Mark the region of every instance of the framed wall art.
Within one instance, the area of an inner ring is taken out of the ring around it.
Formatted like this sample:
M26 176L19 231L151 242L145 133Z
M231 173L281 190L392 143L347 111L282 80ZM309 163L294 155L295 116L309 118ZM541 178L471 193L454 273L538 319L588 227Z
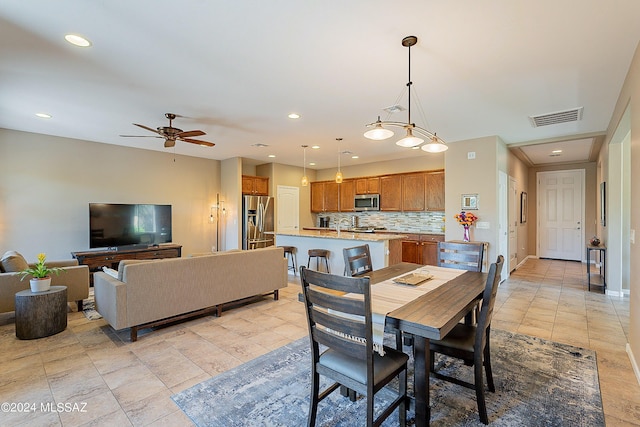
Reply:
M464 210L477 210L478 208L478 195L476 194L463 194L462 196L461 209Z
M520 208L520 223L526 223L527 219L528 205L527 195L526 191L521 193Z

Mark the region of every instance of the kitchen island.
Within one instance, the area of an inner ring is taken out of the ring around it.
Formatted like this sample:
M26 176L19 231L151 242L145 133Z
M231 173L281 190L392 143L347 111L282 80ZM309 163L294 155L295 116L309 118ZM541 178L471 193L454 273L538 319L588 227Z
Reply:
M302 230L291 232L277 232L275 240L277 246L293 246L297 249L296 253L298 266L306 266L308 261L308 249L325 249L331 251L328 260L331 273L340 275L344 274L344 268L343 249L361 245L368 244L374 270L389 266L390 245L399 244L406 236L399 234L351 232L352 231ZM315 269L315 260L309 267ZM319 271L324 271L322 265Z

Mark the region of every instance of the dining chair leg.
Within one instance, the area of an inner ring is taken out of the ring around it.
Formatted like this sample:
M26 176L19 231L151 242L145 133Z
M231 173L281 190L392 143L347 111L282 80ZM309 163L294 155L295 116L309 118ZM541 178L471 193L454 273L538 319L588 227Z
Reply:
M309 411L307 427L315 427L317 413L317 409L319 401L319 374L313 372L311 376L311 391Z
M491 392L495 392L495 387L492 374L491 362L490 353L490 344L489 346L490 341L488 335L487 339L484 352L484 365L487 379L487 383L488 387ZM487 335L489 331L487 329Z
M482 363L483 356L481 352L479 355L477 351L474 357L474 369L475 387L478 410L479 415L480 419L483 424L489 424L488 419L486 407L485 398L483 376L483 361Z
M401 403L398 408L399 414L399 425L402 427L406 426L406 415L408 408L408 403L409 397L406 397ZM399 394L406 396L407 386L407 372L405 369L399 376Z

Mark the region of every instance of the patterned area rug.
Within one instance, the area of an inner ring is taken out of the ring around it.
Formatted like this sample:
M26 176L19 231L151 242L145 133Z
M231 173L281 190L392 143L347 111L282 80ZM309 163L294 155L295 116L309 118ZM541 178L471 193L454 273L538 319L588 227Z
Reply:
M97 320L102 318L103 316L98 313L95 308L94 289L90 287L89 297L83 301L83 313L88 320Z
M496 393L487 392L486 397L490 424L496 426L605 426L599 386L595 352L524 335L495 330L492 334L492 361ZM199 426L306 426L309 401L310 379L310 359L308 338L303 338L172 396L177 405ZM483 426L478 417L474 390L431 378L431 426ZM344 426L365 425L365 401L362 397L353 403L336 392L319 404L317 426ZM468 381L473 379L472 369L458 362L438 356L435 363L443 373L455 373ZM376 406L380 407L393 396L391 391L383 390L376 395ZM398 424L397 414L392 414L383 425L393 426ZM413 421L413 408L407 416ZM408 388L413 393L411 379Z

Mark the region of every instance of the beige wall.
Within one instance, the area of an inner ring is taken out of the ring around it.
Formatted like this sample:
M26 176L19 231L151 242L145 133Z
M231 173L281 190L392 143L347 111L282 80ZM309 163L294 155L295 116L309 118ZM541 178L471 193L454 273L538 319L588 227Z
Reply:
M609 124L605 144L609 144L627 108L630 107L631 113L630 125L631 131L631 179L630 212L640 212L640 206L640 64L640 43L636 51ZM640 381L640 284L640 242L630 244L630 310L629 343L628 349L637 376ZM640 215L630 215L630 230L636 230L640 233ZM635 238L640 240L640 234Z
M70 252L89 249L89 221L88 206L89 202L172 204L173 242L183 245L183 254L210 250L216 241L215 228L209 221L210 207L215 201L219 187L220 165L218 161L99 143L0 129L0 251L19 250L29 261L34 260L39 252L45 252L49 259L70 259Z
M406 159L386 160L386 161L360 165L358 164L341 164L341 170L345 179L350 178L398 173L429 170L444 169L444 153L429 154L421 150L416 150L416 156ZM316 179L309 179L313 181L334 180L338 168L330 168L317 171ZM395 143L386 141L382 143L392 144Z
M498 200L498 170L503 169L506 173L506 150L500 139L494 136L458 142L450 144L445 157L445 186L446 190L445 209L446 214L445 223L445 236L447 240L462 240L462 228L452 216L461 211L461 199L463 194L478 194L478 210L473 211L481 222L486 222L490 225L488 229L471 228L471 240L489 242L488 258L493 263L498 254L498 233L499 223ZM475 159L468 159L468 152L475 152Z
M518 263L523 262L528 255L536 254L529 252L529 233L528 235L529 224L535 222L534 217L531 217L531 204L533 199L531 199L531 192L529 189L529 180L528 167L513 154L509 153L508 162L508 175L516 180L517 199L516 203L517 207L517 257ZM526 192L528 197L528 206L529 204L527 223L520 223L520 198L522 192Z

